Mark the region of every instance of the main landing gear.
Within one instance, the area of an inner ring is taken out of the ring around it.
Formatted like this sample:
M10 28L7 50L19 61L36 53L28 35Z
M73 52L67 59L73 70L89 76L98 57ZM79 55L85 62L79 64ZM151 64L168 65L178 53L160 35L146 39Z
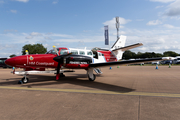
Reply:
M93 81L97 78L96 77L93 73L93 68L89 68L87 71L87 74L90 81Z
M96 79L96 75L94 73L92 77L93 78L89 77L89 76L88 74L89 81L94 81Z

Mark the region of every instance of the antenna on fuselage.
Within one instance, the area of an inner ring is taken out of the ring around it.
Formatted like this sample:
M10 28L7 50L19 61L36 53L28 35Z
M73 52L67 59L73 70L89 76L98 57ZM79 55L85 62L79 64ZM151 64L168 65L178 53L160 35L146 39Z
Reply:
M56 48L56 46L53 46L53 49L58 56L59 56L59 54Z
M28 50L25 51L26 55L30 55L29 54Z

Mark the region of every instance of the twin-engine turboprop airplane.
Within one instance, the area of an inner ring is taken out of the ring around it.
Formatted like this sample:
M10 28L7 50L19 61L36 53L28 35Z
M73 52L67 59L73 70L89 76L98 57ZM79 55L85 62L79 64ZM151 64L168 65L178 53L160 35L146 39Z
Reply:
M130 64L146 62L154 61L158 61L162 60L162 58L158 58L146 59L137 60L119 61L122 57L124 51L143 45L142 43L139 43L132 45L124 47L126 39L126 36L120 36L120 39L117 40L111 48L110 50L106 49L94 48L91 50L81 49L77 49L61 47L59 48L53 47L53 49L49 51L45 54L28 54L7 59L5 62L8 65L19 68L24 68L24 71L20 71L18 72L14 70L13 73L15 74L19 74L24 75L24 76L21 81L22 83L26 83L29 81L27 77L27 75L31 74L44 73L56 73L56 80L60 79L58 78L64 76L63 72L74 72L74 69L83 69L87 71L87 74L90 81L94 81L97 77L93 74L93 70L98 74L102 73L100 69L98 67L108 66L119 65ZM45 68L53 68L57 69L53 71L47 70L45 70Z

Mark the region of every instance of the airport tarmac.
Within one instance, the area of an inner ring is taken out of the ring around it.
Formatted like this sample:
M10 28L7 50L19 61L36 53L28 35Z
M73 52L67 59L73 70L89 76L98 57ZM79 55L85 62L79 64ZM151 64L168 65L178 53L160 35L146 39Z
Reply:
M173 66L169 69L168 66L159 66L158 71L155 66L121 66L118 68L113 66L111 70L107 67L101 69L103 73L102 75L97 75L96 80L92 82L88 80L85 70L76 70L76 72L70 73L65 73L66 77L60 78L60 80L56 82L54 74L37 74L28 76L30 81L28 84L17 84L22 77L23 76L14 75L10 73L11 69L0 69L0 120L17 120L21 119L28 120L95 120L179 120L180 118L180 66Z

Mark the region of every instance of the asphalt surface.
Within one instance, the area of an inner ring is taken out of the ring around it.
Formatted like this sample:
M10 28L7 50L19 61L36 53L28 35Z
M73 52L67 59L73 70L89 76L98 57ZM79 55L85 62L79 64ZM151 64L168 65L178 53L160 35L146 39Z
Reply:
M168 66L159 66L158 71L155 66L120 66L119 68L113 67L111 70L107 67L101 69L103 73L102 75L97 75L96 80L93 82L89 81L86 74L86 71L82 70L77 70L73 73L65 73L66 77L60 78L60 80L56 82L54 74L40 74L28 76L30 80L30 82L26 84L17 84L19 80L21 80L22 76L14 75L10 73L12 69L0 69L0 120L17 120L21 119L26 120L87 120L179 120L180 118L180 66L173 66L169 69Z

